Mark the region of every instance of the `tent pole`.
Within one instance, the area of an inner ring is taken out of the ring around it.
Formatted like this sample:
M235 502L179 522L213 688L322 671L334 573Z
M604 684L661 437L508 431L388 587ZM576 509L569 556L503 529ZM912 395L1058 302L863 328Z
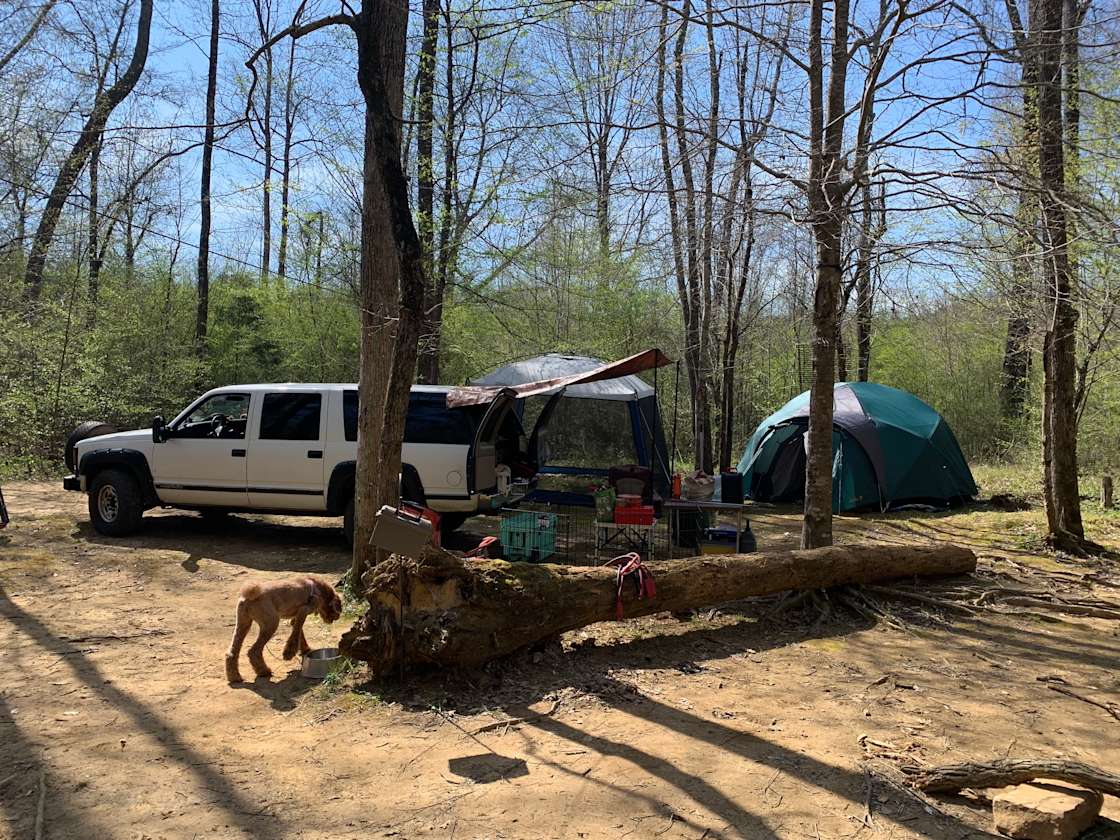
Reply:
M672 444L670 452L670 459L671 461L677 457L677 431L679 411L679 392L680 370L680 358L677 359L675 366L674 405L673 429L672 434Z
M654 380L653 384L654 390L654 405L658 421L660 424L660 412L658 388L658 368L654 367ZM649 449L651 466L653 466L656 450L655 434L653 428L649 428L650 438L650 442Z

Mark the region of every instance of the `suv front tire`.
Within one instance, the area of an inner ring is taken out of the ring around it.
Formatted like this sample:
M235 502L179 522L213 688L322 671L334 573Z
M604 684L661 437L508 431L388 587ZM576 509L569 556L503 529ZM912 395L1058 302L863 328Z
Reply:
M96 531L105 536L118 537L130 535L138 530L144 510L139 486L134 477L125 471L114 469L107 469L98 473L91 482L88 500L90 519Z

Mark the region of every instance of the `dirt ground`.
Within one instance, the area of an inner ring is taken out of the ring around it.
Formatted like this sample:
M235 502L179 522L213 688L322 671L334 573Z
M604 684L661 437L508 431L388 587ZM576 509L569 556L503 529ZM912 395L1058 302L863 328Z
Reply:
M565 637L563 648L528 655L479 675L436 674L374 685L357 672L323 686L309 682L279 656L282 634L268 648L274 679L227 687L221 666L240 585L306 571L338 578L349 562L333 520L241 516L215 526L188 512L151 511L139 536L122 540L103 539L89 527L84 498L49 482L5 485L12 523L0 536L0 837L33 838L39 807L44 838L413 838L884 838L985 836L991 817L982 796L924 799L897 784L899 765L1011 757L1067 757L1120 773L1120 722L1105 709L1052 690L1049 678L1103 704L1120 702L1120 622L1024 609L958 614L899 600L883 602L900 623L873 622L844 610L793 609L769 618L775 599L746 602L684 620L666 616L589 628ZM1005 513L983 510L947 515L910 514L837 520L841 540L955 541L980 553L983 585L1022 585L1120 604L1120 563L1063 560L1039 552L1039 511ZM751 518L762 549L794 545L799 525L796 515L761 511ZM342 630L310 620L306 629L312 646L332 644ZM1120 519L1104 529L1112 548L1120 547ZM1118 836L1116 823L1100 823L1094 837ZM1105 812L1120 821L1120 802L1108 799Z

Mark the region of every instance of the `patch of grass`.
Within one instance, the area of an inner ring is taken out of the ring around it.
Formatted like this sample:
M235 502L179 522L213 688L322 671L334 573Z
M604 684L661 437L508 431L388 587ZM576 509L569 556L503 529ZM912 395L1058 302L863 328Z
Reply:
M327 699L342 691L347 679L357 667L359 663L345 656L340 656L338 661L333 665L330 671L315 689L315 694L321 699Z
M1002 463L974 464L970 467L980 490L980 498L987 498L997 494L1006 494L1040 503L1042 499L1042 484L1041 465L1033 463Z
M364 615L368 609L370 603L354 588L348 572L337 586L336 590L342 599L343 607L341 617L353 621Z

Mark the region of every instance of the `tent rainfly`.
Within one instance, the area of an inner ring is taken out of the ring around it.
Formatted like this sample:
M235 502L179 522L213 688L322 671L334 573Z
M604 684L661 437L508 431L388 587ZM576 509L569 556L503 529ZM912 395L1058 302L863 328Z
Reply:
M580 475L606 475L611 465L638 464L652 468L657 489L664 493L669 486L668 455L654 387L634 374L614 378L568 385L548 424L548 454L541 472ZM471 385L515 387L526 383L566 378L597 369L607 363L590 357L550 353L507 364L473 380ZM547 397L530 397L520 402L519 411L532 413L531 400L545 401Z
M884 510L910 504L946 506L975 496L978 488L951 428L936 410L910 393L873 382L837 383L834 388L833 471L833 511L840 512L868 508ZM804 498L805 466L805 433L808 427L809 391L794 398L760 424L749 441L737 469L744 474L745 494L756 501L793 502Z

